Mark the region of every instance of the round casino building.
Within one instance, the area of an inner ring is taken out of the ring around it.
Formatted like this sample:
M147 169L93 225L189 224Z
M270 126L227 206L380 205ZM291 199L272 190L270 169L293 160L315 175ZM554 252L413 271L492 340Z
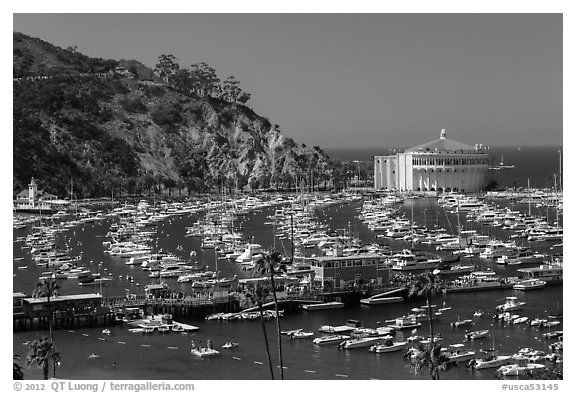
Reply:
M486 182L486 175L490 160L487 149L480 145L474 146L452 140L446 138L446 132L443 128L439 139L413 147L395 155L374 157L374 185L376 190L402 191L477 192L482 190Z

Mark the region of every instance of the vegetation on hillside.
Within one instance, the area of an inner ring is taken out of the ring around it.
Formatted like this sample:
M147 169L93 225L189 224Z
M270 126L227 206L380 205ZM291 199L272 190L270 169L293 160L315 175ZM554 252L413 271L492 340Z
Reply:
M347 186L356 173L354 167L331 161L318 145L310 148L284 136L278 125L259 115L246 105L251 95L240 88L240 83L233 75L221 81L214 68L205 63L196 63L187 68L180 67L174 55L161 55L154 71L133 60L112 60L92 59L77 52L76 48L61 49L38 39L14 32L14 64L15 76L13 93L14 159L13 189L15 193L26 187L31 177L39 178L42 188L61 197L69 197L72 182L75 197L105 196L131 193L148 194L162 186L170 192L201 192L224 188L241 189Z

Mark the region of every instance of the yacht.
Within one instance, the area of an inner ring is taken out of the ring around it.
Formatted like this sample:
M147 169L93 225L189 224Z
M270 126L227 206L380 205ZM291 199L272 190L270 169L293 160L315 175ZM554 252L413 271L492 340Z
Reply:
M546 281L538 279L528 279L517 282L513 285L513 289L516 290L520 290L524 291L528 290L541 289L545 287L546 285Z
M473 359L474 369L481 369L494 368L502 366L511 364L513 361L512 356L506 355L500 355L494 354L481 359Z
M382 338L380 337L361 337L359 338L351 339L343 341L339 346L339 348L349 349L364 348L370 347L375 344L379 343Z
M524 302L519 301L517 297L512 296L510 297L506 297L506 301L504 304L496 306L496 310L500 312L507 312L524 308L524 307L526 303Z
M248 244L245 249L243 253L238 257L234 260L238 263L247 263L252 262L254 255L260 254L262 253L262 249L260 244Z
M351 338L347 335L326 335L328 336L318 337L314 339L313 338L313 343L317 345L339 344L340 343Z
M450 344L447 350L443 351L446 356L452 361L457 362L468 361L474 358L476 354L475 352L470 350L466 349L464 344L457 343L459 344Z
M385 340L387 341L382 344L377 344L370 347L369 350L370 352L381 353L395 352L403 349L406 348L407 342L394 342L391 340Z

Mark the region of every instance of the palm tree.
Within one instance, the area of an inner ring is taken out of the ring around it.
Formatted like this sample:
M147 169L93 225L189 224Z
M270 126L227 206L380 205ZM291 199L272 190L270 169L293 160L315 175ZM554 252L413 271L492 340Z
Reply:
M53 345L53 350L55 350L55 345L53 337L53 330L52 323L53 317L52 306L50 300L51 297L57 296L59 288L54 278L48 279L43 279L36 283L36 286L33 293L33 298L46 297L47 299L48 308L49 314L49 338ZM53 377L56 378L56 362L54 362L53 367Z
M252 305L257 305L260 313L261 324L266 347L267 357L270 369L271 379L274 380L273 367L270 352L268 339L265 325L265 321L263 311L263 302L269 295L269 288L258 284L256 286L248 285L245 289L244 295Z
M283 365L283 361L281 341L280 314L279 316L278 303L274 276L284 269L285 271L285 266L281 264L281 254L277 252L272 252L274 253L264 255L256 261L256 271L264 276L269 275L271 282L272 291L274 302L276 317L279 362L280 364L281 379L284 380Z
M432 317L432 309L430 305L430 298L435 295L441 292L441 288L440 284L437 280L437 276L429 272L411 277L407 284L407 288L409 298L424 296L426 300L430 337L431 342L429 348L425 349L422 345L412 357L412 365L417 374L425 366L428 370L433 380L440 380L440 372L448 368L450 365L448 357L442 354L440 346L435 344Z
M23 371L22 367L19 363L20 359L19 355L14 354L13 357L13 380L22 380L24 379L23 375Z
M26 358L28 366L34 364L41 369L45 380L49 379L49 365L51 360L54 365L60 360L59 353L55 352L54 342L45 337L41 337L32 341L29 341L24 344L31 349Z

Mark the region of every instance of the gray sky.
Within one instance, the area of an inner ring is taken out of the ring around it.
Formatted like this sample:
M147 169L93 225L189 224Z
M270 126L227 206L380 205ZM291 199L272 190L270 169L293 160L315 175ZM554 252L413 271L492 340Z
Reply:
M252 94L250 104L258 114L267 117L297 142L324 147L368 147L413 146L439 137L440 128L447 129L448 138L471 144L500 145L562 145L562 14L83 14L14 14L14 30L42 39L61 47L77 45L80 52L92 57L136 59L153 68L160 54L175 54L181 66L203 61L213 66L221 79L233 74L240 80L242 89Z

